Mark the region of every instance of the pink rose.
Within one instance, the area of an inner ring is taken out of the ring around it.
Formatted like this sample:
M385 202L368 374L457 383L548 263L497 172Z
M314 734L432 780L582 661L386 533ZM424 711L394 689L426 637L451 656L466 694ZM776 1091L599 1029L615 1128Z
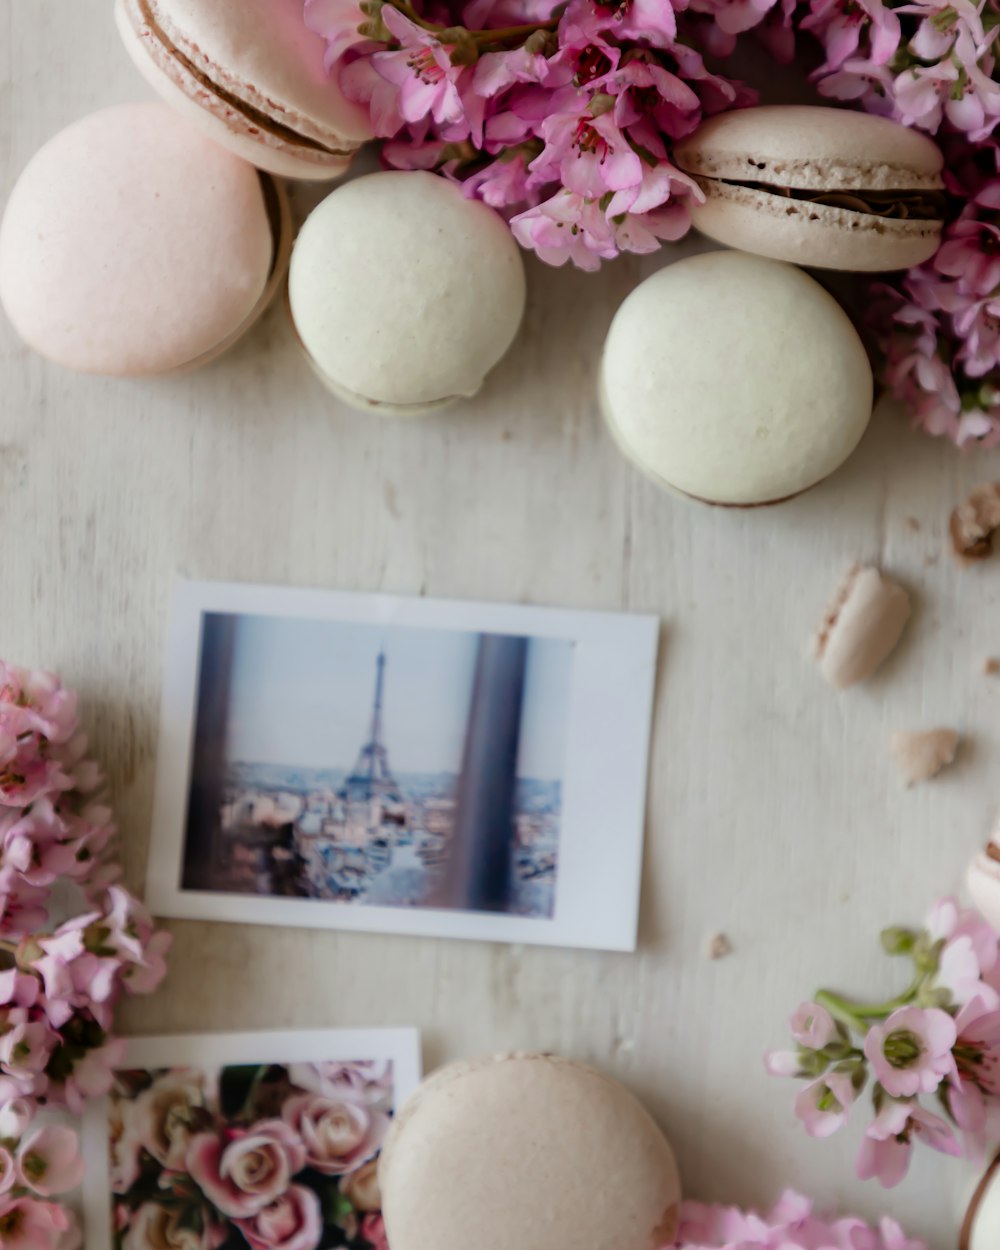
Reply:
M122 1250L215 1250L226 1238L225 1230L219 1226L206 1222L200 1230L181 1224L181 1212L177 1209L162 1206L154 1202L146 1202L132 1216L122 1243Z
M218 1136L211 1133L199 1134L192 1139L187 1154L187 1170L206 1196L222 1214L234 1219L244 1219L255 1216L271 1204L285 1192L293 1176L306 1165L306 1150L296 1134L288 1124L277 1119L257 1122L248 1130L229 1130Z
M339 1189L349 1200L356 1211L363 1212L379 1212L382 1204L378 1176L377 1161L373 1158L354 1171L340 1178Z
M282 1110L283 1119L294 1129L305 1148L309 1165L325 1175L340 1175L354 1170L378 1152L389 1126L389 1115L350 1097L329 1097L318 1094L305 1094L289 1097Z
M251 1219L237 1221L236 1223L252 1250L315 1250L321 1240L323 1228L319 1199L313 1191L302 1186L291 1186L282 1196Z

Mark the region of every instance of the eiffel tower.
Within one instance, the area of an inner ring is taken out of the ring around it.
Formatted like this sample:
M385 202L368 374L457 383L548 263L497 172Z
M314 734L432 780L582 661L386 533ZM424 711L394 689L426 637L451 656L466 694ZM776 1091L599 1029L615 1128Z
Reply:
M376 797L391 802L399 803L403 801L401 792L390 768L387 750L383 741L383 725L382 720L383 706L384 674L386 662L385 651L381 648L376 663L376 678L374 704L369 735L360 751L353 769L343 786L342 797L351 801L369 801Z

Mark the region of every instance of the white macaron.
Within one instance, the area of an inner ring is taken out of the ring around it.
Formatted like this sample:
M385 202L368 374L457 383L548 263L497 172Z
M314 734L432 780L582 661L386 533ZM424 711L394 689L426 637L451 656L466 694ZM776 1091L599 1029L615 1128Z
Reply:
M601 400L608 427L622 451L658 484L704 502L740 507L779 502L800 493L827 477L849 457L869 424L873 398L873 375L863 344L844 311L818 283L794 266L735 251L717 251L684 259L653 274L628 296L612 321L601 361Z
M393 1250L640 1250L656 1250L675 1241L681 1195L679 1178L671 1147L650 1116L622 1085L592 1068L551 1054L512 1054L458 1062L440 1070L419 1088L394 1122L380 1159L379 1176L387 1235Z
M294 247L289 278L289 305L297 334L316 372L335 395L359 410L395 415L416 415L478 392L487 374L511 346L524 314L526 287L521 254L503 219L486 205L466 198L458 187L440 177L424 172L383 172L362 177L334 191L309 216Z

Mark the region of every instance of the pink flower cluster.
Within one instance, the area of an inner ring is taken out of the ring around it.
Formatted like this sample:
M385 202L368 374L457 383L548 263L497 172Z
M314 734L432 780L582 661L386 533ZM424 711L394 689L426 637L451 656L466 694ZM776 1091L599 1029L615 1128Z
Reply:
M69 1230L69 1216L48 1199L78 1184L80 1167L73 1131L58 1126L32 1128L39 1106L61 1107L79 1115L87 1099L107 1093L122 1046L110 1037L114 1006L124 994L150 993L164 976L169 935L156 931L145 909L116 881L118 871L110 855L115 828L108 808L100 801L101 775L86 753L86 739L79 733L75 695L50 674L23 671L0 662L0 1244L46 1250ZM75 897L80 913L58 924L57 905L65 915L67 891Z
M975 142L987 140L1000 120L1000 83L994 78L999 11L994 0L915 0L911 3L887 5L880 0L809 0L809 14L800 20L800 28L815 35L823 45L826 58L815 74L820 92L835 99L859 101L867 110L891 116L903 123L935 134L944 124Z
M341 1239L382 1250L384 1241L374 1160L389 1126L392 1091L391 1065L358 1064L297 1064L281 1070L259 1069L250 1080L244 1105L233 1115L223 1112L221 1089L228 1079L226 1070L216 1073L183 1068L123 1077L112 1098L112 1189L117 1198L115 1223L128 1250L151 1250L180 1243L170 1239L179 1228L192 1229L191 1250L216 1250L236 1229L251 1250L315 1250L334 1221ZM141 1077L134 1093L125 1084L137 1075Z
M688 1202L682 1205L678 1244L681 1250L748 1250L758 1246L765 1250L928 1250L923 1242L908 1237L894 1220L883 1218L876 1229L856 1217L829 1218L816 1214L810 1200L792 1191L786 1191L768 1213L762 1214L737 1208Z
M369 108L377 135L384 138L383 159L396 168L438 169L461 182L465 191L508 215L517 241L554 265L570 260L586 270L623 251L647 253L684 234L689 226L688 206L702 195L696 184L670 163L669 144L694 130L704 114L749 101L748 92L710 70L677 27L681 0L630 0L608 5L576 0L563 7L536 0L471 0L427 7L427 17L402 4L347 0L305 0L307 24L324 35L345 93ZM378 14L381 42L364 41L358 28L366 23L361 8Z
M883 378L892 393L906 404L917 424L933 435L947 435L960 446L973 443L989 446L1000 445L1000 178L1000 162L995 148L989 152L989 173L972 192L957 220L948 227L941 248L931 261L906 273L899 290L884 289L878 327L886 361Z
M797 1050L769 1052L765 1063L771 1075L796 1077L807 1081L795 1099L794 1111L812 1137L828 1137L846 1124L867 1081L872 1078L873 1119L866 1127L856 1165L860 1179L876 1178L886 1188L900 1184L908 1169L913 1147L918 1141L948 1155L982 1159L989 1119L1000 1109L1000 951L997 934L973 912L961 910L952 898L936 903L923 931L885 930L882 943L889 954L909 957L915 966L912 984L905 993L888 1004L862 1005L826 991L799 1007L788 1022ZM929 1112L919 1100L933 1094L945 1115Z

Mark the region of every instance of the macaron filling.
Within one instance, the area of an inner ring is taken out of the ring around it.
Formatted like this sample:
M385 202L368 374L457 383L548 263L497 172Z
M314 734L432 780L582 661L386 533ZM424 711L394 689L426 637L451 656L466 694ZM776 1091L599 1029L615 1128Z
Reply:
M157 20L148 0L127 0L126 7L156 41L166 66L176 66L245 120L274 139L295 149L326 156L341 157L353 155L353 148L340 148L325 144L290 127L275 119L214 80L170 37Z
M812 188L798 188L751 180L719 179L697 176L697 181L706 192L722 187L742 188L798 202L839 209L880 218L903 221L942 222L945 214L946 197L943 191L919 189L873 190L858 188L819 190Z

